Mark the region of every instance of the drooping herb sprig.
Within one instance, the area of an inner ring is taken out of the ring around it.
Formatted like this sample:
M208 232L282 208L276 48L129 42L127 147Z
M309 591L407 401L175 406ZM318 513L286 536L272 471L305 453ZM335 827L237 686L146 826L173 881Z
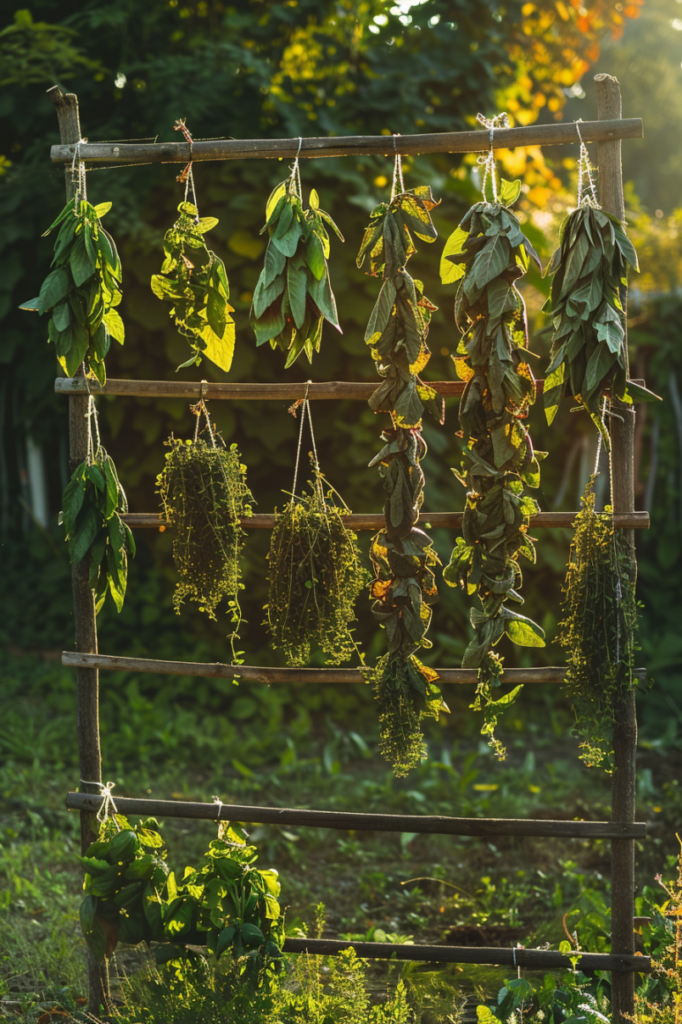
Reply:
M164 468L157 480L164 515L174 531L173 550L175 566L180 578L172 601L178 615L185 600L193 601L215 621L218 604L225 598L233 630L229 637L234 661L239 662L235 645L242 619L239 595L244 586L241 580L240 558L245 536L240 520L252 515L253 497L246 483L246 469L235 444L227 448L215 435L209 421L211 443L200 438L186 441L172 437L165 443L169 447Z
M337 665L348 660L358 651L351 627L356 618L355 607L358 596L368 581L368 574L361 564L356 534L345 523L348 508L337 505L334 492L315 465L315 478L310 484L310 494L303 493L288 503L282 511L277 513L268 556L268 602L265 608L272 647L283 649L288 666L307 665L314 643L326 654L328 664Z
M530 366L525 306L516 284L528 267L529 257L540 261L509 206L517 199L521 184L502 181L499 203L480 202L473 206L445 245L440 273L445 284L459 280L454 317L462 336L454 360L458 376L467 383L459 408L460 435L465 444L461 466L454 473L467 490L462 537L458 539L443 577L452 586L459 584L470 594L477 593L481 607L470 612L475 635L465 652L462 666L478 669L478 685L473 708L484 711L483 733L499 758L506 756L503 746L493 735L499 711L513 701L521 686L495 701L493 691L503 676L503 659L493 649L505 634L515 643L525 646L544 646L544 633L538 625L508 606L524 603L518 591L522 581L519 554L535 561L534 543L527 533L530 516L539 509L535 500L524 494L524 485L537 489L540 479L538 459L545 454L535 452L525 422L537 389Z
M151 289L157 297L172 304L169 314L178 330L188 341L194 355L176 369L199 364L204 356L227 373L231 367L235 343L235 325L230 313L234 311L229 302L229 283L223 262L206 244L204 235L219 223L216 217L199 218L196 206L184 200L178 207L179 217L164 236L164 260L160 273L151 277Z
M165 846L154 818L131 825L124 816L118 814L102 823L99 837L79 860L85 869L84 896L80 909L81 929L94 956L99 959L112 954L120 942L132 945L156 942L155 957L157 964L177 968L201 955L193 946L202 946L217 959L229 951L242 968L241 980L253 989L263 984L269 971L278 969L284 935L279 901L280 885L276 871L256 867L257 848L247 843L248 836L239 825L221 822L219 838L211 842L199 868L186 867L182 879L169 870Z
M266 223L261 233L267 230L270 238L266 251L264 265L254 293L250 316L258 346L269 342L272 349L279 347L286 355L285 367L291 366L303 351L312 363L313 353L320 350L323 324L325 319L341 332L335 300L331 287L327 261L330 250L330 239L325 224L329 224L342 242L343 236L329 214L320 208L317 191L311 190L309 209L304 209L296 174L277 186L269 198L266 209Z
M84 363L102 386L106 381L105 358L109 350L111 337L124 344L124 324L115 307L120 303L122 273L120 261L114 240L102 226L101 219L111 208L112 204L108 202L93 206L79 195L68 202L45 235L60 226L56 239L51 271L43 283L38 297L23 304L20 308L38 311L41 315L49 313L48 338L55 346L57 358L67 376L74 376Z
M595 511L595 497L591 478L582 501L582 509L576 518L574 535L564 587L563 619L560 624L559 643L568 651L566 683L576 720L575 731L581 739L581 759L590 767L601 767L609 772L613 771L612 743L615 706L618 698L635 686L634 667L635 663L637 608L635 592L636 569L631 547L624 540L622 531L614 529L609 506L603 514Z
M369 466L378 465L385 492L385 527L373 538L370 551L375 577L371 586L373 615L385 630L388 652L369 673L379 703L380 749L397 775L405 775L426 755L420 723L424 717L435 717L447 709L436 684L437 674L419 661L416 651L432 646L426 636L431 618L431 605L438 599L433 568L439 562L428 535L416 527L423 498L424 476L420 464L427 450L420 428L425 408L441 423L444 405L436 392L418 378L431 356L426 341L430 319L435 307L425 296L422 282L412 279L405 266L416 250L413 236L430 243L438 236L429 212L437 204L427 186L399 193L373 210L356 262L360 268L369 256L369 273L384 280L364 335L383 381L368 402L375 413L388 412L392 423L381 435L385 445Z
M128 511L126 495L119 481L114 462L99 443L89 457L76 468L63 494L63 505L59 521L64 524L71 562L76 565L89 556L89 584L95 595L96 613L100 611L109 592L119 613L123 606L127 585L128 555L135 556L135 544L131 530L120 516Z
M619 219L588 203L572 212L562 225L559 244L545 273L554 274L550 296L542 309L552 316L551 332L552 338L551 361L546 374L543 398L548 424L554 420L561 398L571 395L587 410L608 445L609 437L600 412L601 393L609 385L612 396L628 403L639 400L655 400L655 395L628 379L628 364L625 336L625 298L627 287L627 264L638 271L637 255Z

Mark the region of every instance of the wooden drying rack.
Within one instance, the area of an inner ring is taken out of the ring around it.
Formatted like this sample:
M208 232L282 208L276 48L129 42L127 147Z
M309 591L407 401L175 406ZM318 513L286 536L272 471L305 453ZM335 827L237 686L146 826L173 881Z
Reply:
M634 692L630 692L616 707L611 822L551 821L353 813L293 808L271 808L126 798L116 798L121 813L213 820L225 820L375 831L392 831L484 837L519 836L610 839L612 846L612 950L610 954L581 953L580 967L612 971L613 1024L624 1024L634 1012L634 976L651 969L650 958L634 954L634 893L635 841L646 836L646 824L634 822L637 730ZM102 778L99 730L99 669L239 679L260 684L363 684L363 674L357 669L295 669L163 661L98 654L94 596L89 587L87 559L72 567L76 651L63 652L62 664L75 667L77 674L79 765L81 779L94 780L67 796L67 808L80 811L82 849L96 837L95 816L103 798L97 791ZM185 142L148 144L82 143L77 97L54 87L47 92L58 115L61 143L51 149L52 162L65 165L67 200L74 195L70 169L75 157L93 166L217 160L338 157L374 154L393 155L393 141L384 136L269 140L218 140L193 143L192 151ZM71 471L87 457L87 392L138 397L181 397L232 400L290 400L303 397L308 384L199 383L189 382L110 380L103 388L80 377L55 381L55 392L68 396ZM335 954L351 945L359 956L450 963L489 964L544 969L572 966L568 957L556 951L354 942L320 939L286 939L284 950L291 953ZM620 154L621 140L643 137L641 119L622 119L620 90L615 77L595 76L599 120L580 124L582 140L598 143L600 198L603 209L621 220L625 217ZM612 461L612 501L615 522L634 549L634 529L649 527L648 513L634 510L634 409L616 402L618 415L611 417ZM488 136L480 131L400 136L397 143L401 154L482 152L488 150ZM581 140L575 124L566 123L495 130L493 147L576 144ZM312 400L367 399L377 384L370 382L312 382L307 396ZM561 684L565 678L564 667L507 669L503 682ZM108 999L107 971L88 954L90 1006L94 1011ZM549 512L531 518L535 527L570 528L576 513ZM434 527L461 528L462 513L423 514L419 520ZM439 668L441 683L475 684L475 670ZM157 528L166 525L157 513L134 513L126 516L130 527ZM378 530L384 523L384 515L366 514L349 516L353 528ZM460 382L431 382L443 397L459 397L464 387ZM272 529L274 516L260 514L242 522L246 528Z

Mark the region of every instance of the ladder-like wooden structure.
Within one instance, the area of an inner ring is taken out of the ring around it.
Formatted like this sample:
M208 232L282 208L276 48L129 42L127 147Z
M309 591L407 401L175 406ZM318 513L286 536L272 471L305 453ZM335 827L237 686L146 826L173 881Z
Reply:
M121 813L213 820L218 819L332 828L488 837L512 836L608 838L612 845L612 953L580 955L582 968L612 971L612 1004L614 1024L623 1024L634 1011L634 973L650 971L650 958L634 955L634 891L635 841L646 834L646 824L634 822L637 730L634 692L630 692L616 708L615 750L611 822L550 821L356 813L122 798L116 800ZM358 669L298 669L159 661L98 654L94 597L89 584L86 560L72 567L76 651L63 653L62 664L76 667L80 777L94 782L67 796L67 808L80 811L83 849L96 837L95 814L103 801L96 784L102 779L98 711L99 669L231 678L237 672L241 680L254 683L353 684L364 682ZM351 137L292 140L217 140L188 144L184 142L153 144L82 143L77 98L54 87L48 93L58 112L61 144L52 148L51 161L65 165L67 199L74 195L70 169L75 155L90 165L265 158L317 158L363 154L386 154L386 137ZM354 942L318 939L286 939L285 952L327 954L352 946L361 957L543 968L571 967L568 957L556 951ZM583 141L598 143L600 202L605 211L625 219L621 167L621 139L642 137L641 119L622 120L620 90L615 77L595 76L599 120L580 124ZM79 377L55 381L55 392L68 396L71 471L87 456L87 394L200 398L201 384L189 382L111 380L102 388ZM615 522L634 549L634 529L648 526L648 513L634 512L634 409L617 403L611 419L611 495ZM471 131L400 137L400 153L463 153L487 150L488 135ZM495 131L494 147L576 144L581 138L574 124L564 123ZM204 384L202 397L226 400L275 400L303 398L307 384ZM376 385L350 382L311 383L308 396L311 400L367 399ZM507 669L504 682L561 684L565 676L565 668ZM107 1001L106 969L89 957L90 1006L94 1010ZM441 683L470 685L477 680L474 669L438 668ZM560 528L572 525L575 513L541 513L532 521L539 526ZM461 527L462 514L452 512L421 516L434 526ZM154 513L136 513L126 517L131 528L157 527L164 521ZM378 530L383 524L383 515L351 515L352 528ZM464 386L457 382L433 382L435 389L448 398L460 395ZM271 529L275 521L273 515L257 515L243 523L246 528Z

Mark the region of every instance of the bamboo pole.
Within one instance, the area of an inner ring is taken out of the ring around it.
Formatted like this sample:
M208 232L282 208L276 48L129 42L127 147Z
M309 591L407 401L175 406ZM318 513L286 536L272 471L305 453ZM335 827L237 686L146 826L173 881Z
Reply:
M635 697L632 690L625 698L618 701L614 709L615 724L613 741L615 766L612 787L612 814L624 821L635 821L637 727ZM611 889L611 937L613 954L632 955L635 949L634 925L635 865L635 844L632 839L616 839L612 844ZM634 442L635 412L633 407L616 401L612 403L610 421L611 446L611 495L614 512L620 514L634 512ZM598 146L599 196L602 208L623 222L625 218L620 141L600 141ZM612 1011L614 1024L626 1024L634 1015L634 977L632 973L616 970L612 977ZM615 120L623 115L619 83L616 78L605 74L595 76L598 116ZM625 535L626 542L631 545L634 563L634 534L628 530ZM627 355L627 334L624 348Z
M185 142L163 143L88 143L80 146L80 156L90 164L110 165L161 162L166 163L187 163L190 159L196 162L214 160L311 158L368 155L394 156L394 139L386 136L347 136L322 138L243 140L227 139L193 142L191 147ZM395 139L397 153L404 154L485 152L489 147L489 132L481 130L401 136ZM534 145L545 146L579 143L579 136L574 122L535 125L495 130L492 143L495 149ZM643 133L641 118L582 122L580 129L583 139L588 142L610 139L641 138ZM51 160L55 163L71 163L75 146L62 144L51 148Z
M126 657L65 651L62 655L62 665L69 667L93 666L103 670L150 673L209 678L223 678L255 683L299 685L314 684L345 685L366 683L365 677L359 668L286 668L270 666L229 665L221 663L202 663ZM507 685L532 684L561 684L565 683L566 667L542 667L538 668L510 668L505 670L502 682ZM439 682L443 684L476 684L478 679L477 669L449 668L438 668ZM646 669L642 668L635 671L637 678L644 680L646 676Z
M77 726L80 779L90 783L101 783L101 758L99 728L99 690L98 669L93 666L84 666L77 669ZM72 566L72 583L75 647L80 652L96 655L98 648L94 595L89 584L89 556ZM88 397L80 391L72 393L69 398L69 464L71 473L88 456L88 431L87 427ZM73 144L81 138L78 102L76 94L63 94L57 85L46 91L56 110L62 143ZM110 994L107 962L97 962L88 949L87 954L89 998L89 1011L95 1015L102 1007L108 1013ZM98 836L97 820L92 813L81 813L81 849L83 853ZM75 190L70 167L65 168L66 201L74 197ZM86 789L99 792L98 786L84 785Z
M336 830L451 835L489 838L502 836L519 837L608 838L625 835L643 838L646 834L646 823L621 822L475 818L462 818L434 815L405 815L351 812L211 803L188 801L117 797L115 801L119 814L179 818L189 820L232 821L248 823L327 828ZM67 809L99 810L104 797L87 793L69 792L66 801Z
M544 528L569 529L573 527L577 512L546 512L530 516L530 526L539 529ZM420 513L418 523L433 529L442 528L461 529L463 516L462 512L446 512L442 513ZM351 513L344 516L344 521L352 530L370 530L375 531L385 528L385 513ZM168 521L159 513L126 513L121 517L131 529L165 529L169 527ZM649 529L649 512L633 512L613 517L614 527L624 529ZM246 530L274 529L276 518L274 514L256 514L239 520L242 526Z
M444 945L419 945L303 938L286 938L283 947L284 953L306 953L316 955L334 955L352 947L359 957L370 959L391 959L411 961L492 965L532 969L572 968L571 957L557 951L514 948L463 947ZM586 953L577 955L578 969L585 970L624 971L646 973L651 972L651 958L642 956L615 956L610 954Z

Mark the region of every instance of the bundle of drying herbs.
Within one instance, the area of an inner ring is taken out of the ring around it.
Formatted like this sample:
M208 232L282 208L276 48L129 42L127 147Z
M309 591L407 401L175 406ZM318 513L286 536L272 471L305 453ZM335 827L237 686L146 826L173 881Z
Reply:
M279 347L286 355L285 367L291 366L303 351L312 363L313 353L320 350L323 324L325 319L341 332L327 264L330 250L330 239L324 223L329 225L343 242L343 236L329 214L320 208L317 191L311 190L309 209L304 209L297 160L290 178L276 187L269 198L266 209L266 223L261 233L267 230L270 238L266 251L264 265L254 293L250 316L258 346L269 342L272 349Z
M606 386L610 386L611 396L627 403L656 400L656 395L628 379L628 358L625 334L625 302L627 290L627 263L635 270L639 270L636 252L620 220L599 208L585 144L581 148L578 208L570 214L561 227L560 242L545 273L554 274L550 296L542 309L551 315L551 325L544 330L552 336L551 361L546 373L543 397L547 420L551 425L562 397L573 396L590 415L608 447L609 437L600 412L601 393ZM589 187L583 190L583 181L586 176Z
M420 428L425 408L442 423L443 401L418 376L431 358L426 342L430 318L435 308L425 296L422 283L413 279L406 269L407 260L416 250L414 237L430 243L438 236L429 212L437 204L427 186L405 191L399 160L397 156L391 202L379 204L373 211L357 257L358 267L369 257L369 273L384 280L364 336L383 380L368 403L374 412L388 412L392 425L381 434L384 446L369 466L378 465L386 495L384 528L373 538L370 551L375 577L371 585L373 615L385 630L388 652L367 674L379 703L380 749L397 776L405 776L426 754L420 721L447 711L436 682L438 675L416 658L416 651L432 646L426 636L431 618L431 606L437 599L434 571L438 558L428 536L416 526L423 499L424 477L420 464L427 450Z
M239 595L244 586L241 581L240 558L245 536L240 520L252 515L253 497L246 483L246 468L234 443L228 448L214 432L203 400L191 409L198 416L202 413L206 416L210 442L195 436L194 441L169 438L165 466L157 481L164 516L174 531L173 548L175 566L180 576L172 602L178 615L185 600L193 601L215 621L218 604L227 598L227 609L233 629L229 637L234 663L240 663L235 646L242 618Z
M581 741L581 758L588 767L600 767L613 772L612 743L615 707L623 695L634 686L635 632L637 617L635 590L636 567L632 550L620 530L614 529L609 506L604 513L596 512L592 477L582 500L582 510L577 517L564 589L563 620L560 624L559 642L568 651L566 683L576 720L575 730Z
M89 397L88 423L95 426L96 444L90 439L88 457L75 470L63 494L63 505L59 520L64 526L72 564L77 564L87 557L89 568L89 586L94 591L96 614L102 608L108 591L119 613L122 609L127 586L128 554L135 556L135 544L131 530L120 516L128 511L127 497L119 481L115 464L100 443L94 399Z
M51 271L42 284L39 296L19 308L38 311L41 315L49 313L48 338L55 346L58 361L67 376L72 377L84 366L86 371L91 371L102 386L106 381L105 358L109 349L111 336L122 345L124 341L124 324L115 307L121 302L122 269L114 240L102 226L101 219L112 207L110 202L92 206L80 193L65 206L45 235L60 225L55 244Z
M310 493L295 497L295 480L291 499L282 511L277 513L268 556L268 602L265 608L272 647L282 649L288 666L301 666L309 661L313 645L317 644L326 656L327 664L337 665L350 659L358 649L350 627L355 618L355 602L368 581L368 572L361 566L356 534L346 525L347 506L335 503L339 496L321 474L316 454L313 459L314 480L310 482ZM301 428L307 411L310 417L308 401L303 404Z
M459 378L467 382L459 407L460 435L465 444L461 466L454 473L467 490L463 527L443 576L447 583L477 594L481 607L470 612L475 635L465 652L462 666L478 669L478 686L472 709L484 711L483 733L499 759L507 753L494 734L499 712L514 700L521 687L496 700L492 693L503 677L503 658L493 650L504 635L522 646L544 646L544 633L538 625L509 606L524 603L518 591L522 582L519 554L535 562L534 543L527 533L530 517L539 509L535 500L524 494L524 485L537 489L540 481L538 458L545 454L535 452L525 422L537 390L530 364L525 306L515 284L528 268L529 256L540 263L534 249L523 233L518 219L509 208L519 195L521 182L502 182L498 197L491 146L486 177L492 176L493 200L475 204L445 245L441 270L444 283L458 281L455 309L455 322L462 335L454 361Z

